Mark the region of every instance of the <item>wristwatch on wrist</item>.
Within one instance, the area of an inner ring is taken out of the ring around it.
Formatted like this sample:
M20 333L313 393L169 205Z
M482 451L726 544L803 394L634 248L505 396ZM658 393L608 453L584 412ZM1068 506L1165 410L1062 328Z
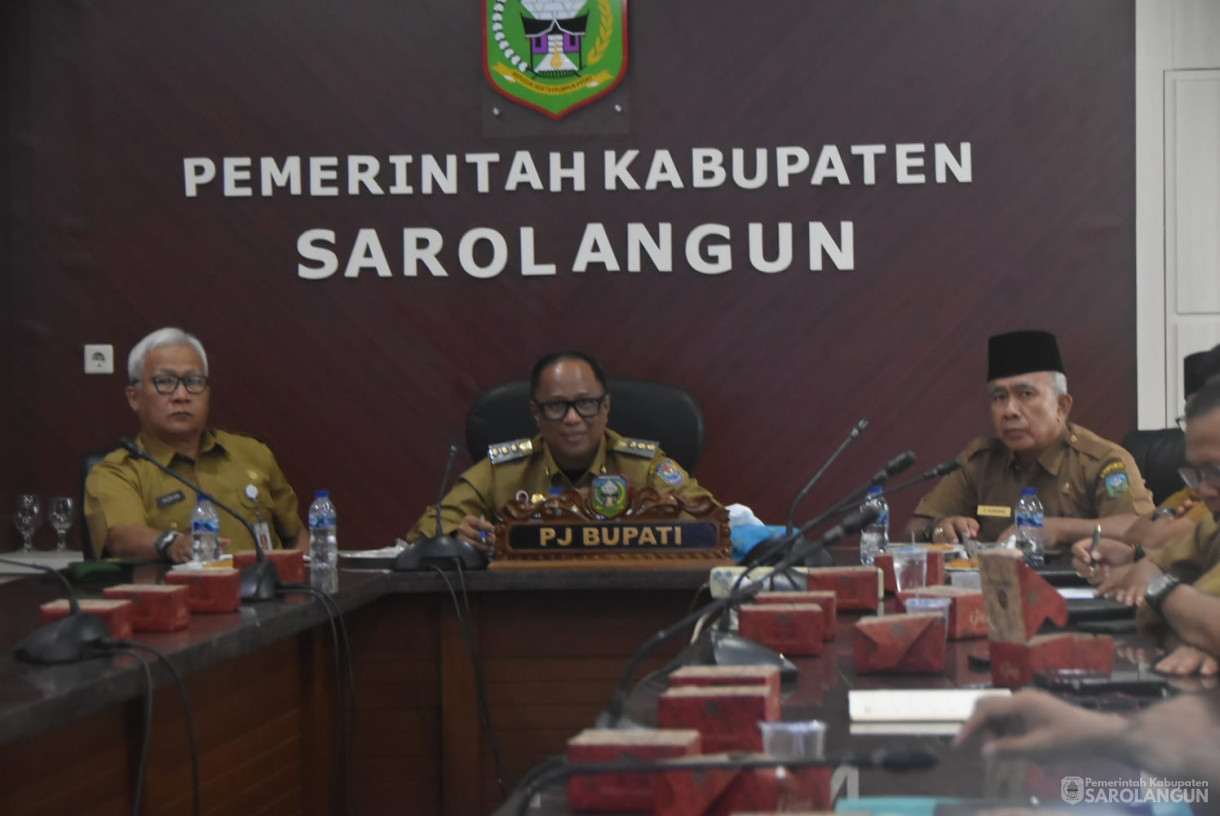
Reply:
M1170 594L1182 584L1181 580L1175 576L1163 572L1149 583L1145 592L1145 600L1154 611L1160 614L1164 603Z
M171 560L167 551L179 534L172 530L168 530L161 533L156 540L154 545L157 553L161 558L167 561Z
M1146 552L1142 544L1135 544L1133 551L1133 562L1137 562L1141 560L1146 556Z

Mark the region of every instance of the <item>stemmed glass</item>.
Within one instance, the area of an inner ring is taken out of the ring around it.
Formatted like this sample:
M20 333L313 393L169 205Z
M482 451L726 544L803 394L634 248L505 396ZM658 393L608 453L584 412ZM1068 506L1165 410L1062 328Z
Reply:
M57 534L56 552L63 552L67 550L66 535L73 525L74 503L70 497L55 497L50 500L48 511L48 519L50 524L55 530Z
M42 521L42 506L38 496L31 494L22 494L18 496L16 508L13 518L14 525L23 537L22 553L28 553L33 551L33 532L39 527Z

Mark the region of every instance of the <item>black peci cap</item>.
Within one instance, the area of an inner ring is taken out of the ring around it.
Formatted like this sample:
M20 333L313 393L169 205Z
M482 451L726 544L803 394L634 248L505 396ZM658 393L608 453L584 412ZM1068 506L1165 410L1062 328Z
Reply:
M1034 330L1021 330L989 337L987 381L1039 371L1065 372L1056 337L1049 332Z

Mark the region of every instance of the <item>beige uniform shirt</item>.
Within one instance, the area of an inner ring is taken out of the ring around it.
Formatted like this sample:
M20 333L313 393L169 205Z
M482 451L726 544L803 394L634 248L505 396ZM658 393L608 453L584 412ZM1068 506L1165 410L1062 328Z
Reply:
M1046 517L1093 518L1130 513L1149 514L1155 508L1135 462L1124 448L1070 422L1065 437L1048 448L1031 468L1024 470L1014 454L998 438L978 437L959 455L964 467L946 477L920 501L913 514L933 521L950 516L974 517L980 524L979 541L994 541L1013 523L1012 510L1025 486L1036 488Z
M260 518L270 524L273 546L293 545L301 529L297 499L267 445L251 437L218 430L204 432L198 459L194 462L158 441L140 436L137 442L156 460L205 490L253 524ZM95 548L101 551L111 527L124 524L136 524L191 534L191 516L198 500L193 490L125 450L115 450L91 470L85 484L84 513ZM220 521L220 537L230 539L229 552L255 549L249 531L227 513L217 508ZM258 488L258 507L244 494L247 484Z
M1210 595L1220 596L1220 527L1210 511L1198 524L1194 530L1170 541L1161 549L1149 552L1147 557L1165 572L1172 574L1184 581L1192 584L1201 591Z
M620 473L636 488L650 487L662 492L671 492L688 501L705 497L714 501L712 495L653 443L627 438L608 429L589 468L574 484L555 462L540 436L491 446L492 451L506 448L506 453L482 459L462 475L442 501L442 525L444 534L453 534L465 516L470 515L494 521L500 509L519 496L549 495L553 487L563 489L588 487L595 476L605 473ZM429 508L406 536L411 542L433 535L435 531L435 509ZM492 458L502 458L506 459L495 464Z

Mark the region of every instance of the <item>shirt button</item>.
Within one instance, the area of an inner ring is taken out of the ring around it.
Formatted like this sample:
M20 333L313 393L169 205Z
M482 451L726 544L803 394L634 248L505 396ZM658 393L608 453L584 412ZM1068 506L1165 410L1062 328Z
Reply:
M170 526L171 528L176 530L179 526L177 522L171 522Z

